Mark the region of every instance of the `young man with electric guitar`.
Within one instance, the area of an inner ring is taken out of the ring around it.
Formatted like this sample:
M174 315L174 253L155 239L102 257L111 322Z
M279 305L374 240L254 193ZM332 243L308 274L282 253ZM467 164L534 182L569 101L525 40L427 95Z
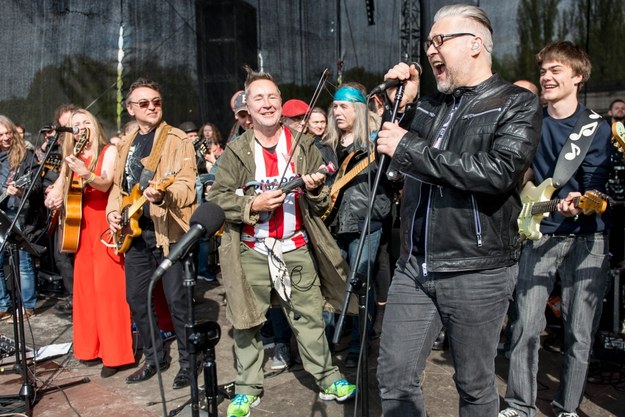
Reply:
M157 346L153 348L150 335L149 315L154 313L148 310L146 298L152 275L169 251L170 247L188 230L190 217L196 206L195 180L196 176L195 152L192 143L184 132L163 122L162 99L159 85L152 81L140 78L131 85L126 100L126 110L138 122L138 128L120 139L115 175L106 210L107 218L119 252L125 252L126 292L133 319L143 341L145 362L141 368L126 378L128 384L146 381L157 373L157 361L162 371L170 366L161 338L156 338ZM184 274L182 263L176 262L163 276L162 283L172 317L177 340L180 369L173 382L174 390L190 385L190 367L196 365L189 363L185 328L188 318L186 294L182 284ZM154 320L154 333L159 334Z
M543 200L556 200L557 210L544 218L540 224L540 233L525 242L521 254L516 295L517 317L512 326L511 354L507 390L505 398L508 408L499 412L499 417L536 416L537 377L540 336L546 324L544 309L558 275L561 281L564 348L559 386L551 404L556 417L578 417L576 411L581 403L593 337L601 314L602 300L606 289L609 264L608 257L607 216L598 214L584 215L580 205L582 194L592 191L604 192L610 168L610 127L603 119L579 103L577 94L590 75L591 64L586 52L570 42L557 42L547 46L537 54L543 99L546 103L541 139L532 166L534 181L544 191Z

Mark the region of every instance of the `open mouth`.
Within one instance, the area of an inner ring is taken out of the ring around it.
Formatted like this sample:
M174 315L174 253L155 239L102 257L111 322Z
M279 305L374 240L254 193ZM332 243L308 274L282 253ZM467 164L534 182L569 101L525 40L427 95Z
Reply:
M434 71L434 75L437 76L444 74L446 67L442 62L436 62L432 64L432 66Z

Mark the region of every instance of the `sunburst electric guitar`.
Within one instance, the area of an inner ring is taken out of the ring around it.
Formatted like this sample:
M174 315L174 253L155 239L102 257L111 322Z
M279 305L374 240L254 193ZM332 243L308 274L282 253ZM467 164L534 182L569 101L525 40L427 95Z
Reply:
M114 236L115 252L118 254L126 253L130 247L133 238L141 235L142 231L139 225L139 220L142 214L143 206L147 200L137 183L131 191L129 195L122 198L121 220L120 224L121 230L117 231ZM155 187L158 191L163 192L174 182L174 174L165 177L158 182Z
M82 197L84 185L84 181L81 177L76 175L68 168L67 178L65 188L65 195L64 204L59 216L59 247L61 252L66 252L73 253L77 251L79 243L81 222L82 220ZM75 144L72 153L73 156L78 157L89 141L90 133L89 129L86 128Z
M538 186L534 186L533 182L528 182L521 192L522 210L517 220L520 236L525 239L537 240L541 238L540 225L541 221L551 212L557 211L557 205L561 200L557 199L549 200L555 189L551 179L547 179ZM595 190L591 190L586 192L583 196L577 197L574 201L575 206L582 210L583 214L588 215L596 213L600 214L606 210L608 203L608 197L604 194Z
M355 156L355 152L351 152L342 163L331 189L330 196L331 201L329 207L321 217L326 224L331 224L336 214L343 188L351 182L355 177L369 166L375 159L375 153L371 152L368 158L366 157L362 159L348 171L347 170L352 158Z

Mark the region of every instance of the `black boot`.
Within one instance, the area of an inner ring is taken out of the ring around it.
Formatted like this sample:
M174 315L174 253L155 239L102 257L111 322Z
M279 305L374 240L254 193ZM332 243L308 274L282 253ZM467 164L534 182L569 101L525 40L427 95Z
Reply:
M446 329L444 326L435 340L432 347L432 350L445 350L449 347L448 346L446 335Z

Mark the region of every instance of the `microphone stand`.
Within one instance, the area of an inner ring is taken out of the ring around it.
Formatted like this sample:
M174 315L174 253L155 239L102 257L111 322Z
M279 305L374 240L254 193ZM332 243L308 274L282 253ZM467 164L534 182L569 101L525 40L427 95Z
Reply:
M220 340L221 332L220 326L215 321L207 321L196 323L193 299L194 288L196 284L196 277L192 252L188 252L182 259L184 271L183 285L186 290L186 294L188 310L188 319L185 325L185 336L188 343L187 348L189 353L190 371L190 391L191 397L189 401L167 414L171 416L177 415L190 401L191 417L199 417L201 407L199 398L197 358L199 353L203 353L204 358L203 367L204 371L205 389L208 411L208 417L218 417L218 405L223 399L223 395L218 395L218 390L215 347Z
M368 208L363 227L360 236L355 258L352 264L357 267L351 269L346 284L342 308L336 324L335 331L332 343L338 344L340 339L344 322L346 312L348 308L350 296L355 290L358 291L359 305L359 319L360 333L362 338L359 365L359 379L358 383L359 387L359 403L363 417L367 417L369 413L368 395L364 394L363 390L368 390L368 334L367 317L368 313L367 308L368 294L370 286L370 267L363 287L363 281L358 278L357 270L365 243L366 237L370 230L371 216L375 202L375 198L387 158L386 154L381 154L378 164L378 169L372 186ZM397 89L392 115L390 121L395 122L400 104L404 94L405 84L401 82Z

